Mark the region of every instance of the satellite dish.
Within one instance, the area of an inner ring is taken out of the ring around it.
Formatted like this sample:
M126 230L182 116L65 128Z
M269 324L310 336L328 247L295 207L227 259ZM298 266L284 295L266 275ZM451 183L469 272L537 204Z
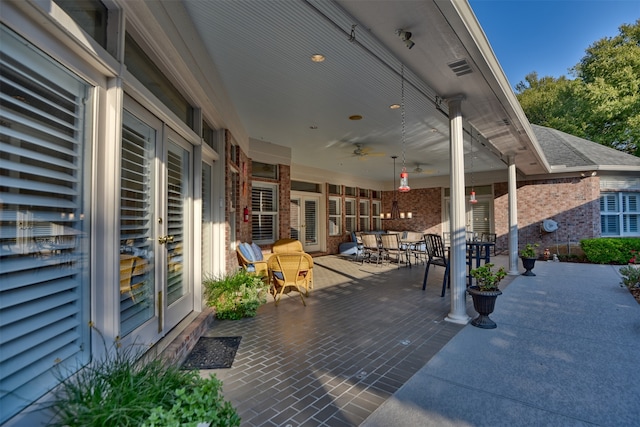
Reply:
M543 221L542 227L544 231L549 233L552 232L556 231L558 228L558 223L553 220L547 219Z

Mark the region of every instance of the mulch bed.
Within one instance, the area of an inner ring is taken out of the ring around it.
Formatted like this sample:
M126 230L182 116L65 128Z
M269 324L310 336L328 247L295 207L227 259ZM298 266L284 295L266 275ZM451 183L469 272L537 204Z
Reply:
M632 294L638 303L640 304L640 290L639 288L635 288L633 289L629 289Z

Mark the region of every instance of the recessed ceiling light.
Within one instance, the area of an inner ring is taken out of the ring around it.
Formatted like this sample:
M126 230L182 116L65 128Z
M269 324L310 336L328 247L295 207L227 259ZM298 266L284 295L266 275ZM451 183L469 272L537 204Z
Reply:
M392 104L388 107L391 109L398 109L400 108L400 104Z
M320 54L314 54L311 56L311 60L314 62L322 62L326 59L324 55Z
M351 115L353 116L349 116L349 120L360 120L364 117L360 115Z

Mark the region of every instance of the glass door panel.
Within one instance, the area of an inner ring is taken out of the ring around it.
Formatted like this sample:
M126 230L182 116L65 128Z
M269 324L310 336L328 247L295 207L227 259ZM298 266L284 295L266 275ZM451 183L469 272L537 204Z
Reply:
M168 237L166 242L167 258L167 280L166 287L167 305L171 305L187 293L184 271L184 252L186 240L185 221L185 210L188 206L189 200L189 153L170 141L167 162L167 184L166 191L168 207L167 216L167 233Z
M290 204L290 234L292 238L299 240L302 244L305 252L314 252L320 250L319 235L319 227L318 212L320 201L319 196L311 196L306 195L302 196L292 196Z
M125 336L155 316L155 234L153 224L155 213L155 199L154 195L155 179L154 163L156 146L157 130L125 110L123 116L121 160L120 249L120 312L121 336Z
M190 145L173 131L169 130L165 160L166 169L165 194L166 202L162 209L166 209L165 218L164 238L160 238L160 243L164 245L166 255L164 287L163 291L165 315L162 329L169 330L193 310L193 300L190 259L192 236L191 230L192 204L192 158Z

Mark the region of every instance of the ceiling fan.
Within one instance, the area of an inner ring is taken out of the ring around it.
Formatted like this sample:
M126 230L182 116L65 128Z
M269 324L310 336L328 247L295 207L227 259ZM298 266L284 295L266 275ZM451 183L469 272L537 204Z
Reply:
M419 174L423 174L428 175L434 174L438 171L435 169L422 169L419 163L416 163L416 167L413 169L413 173Z
M387 154L380 152L374 152L372 148L370 147L364 147L362 143L355 143L356 148L355 148L353 152L352 157L357 157L361 159L368 157L375 157L384 156Z

